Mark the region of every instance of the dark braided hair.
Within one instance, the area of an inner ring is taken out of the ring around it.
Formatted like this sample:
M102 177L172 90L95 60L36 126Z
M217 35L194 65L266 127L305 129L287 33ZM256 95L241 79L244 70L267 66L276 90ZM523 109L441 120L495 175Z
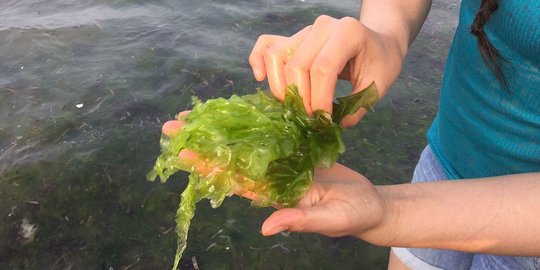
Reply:
M493 73L504 88L507 88L507 83L502 68L502 64L507 61L491 43L488 39L483 28L491 16L499 7L499 0L481 0L480 7L474 19L471 29L471 33L477 37L478 45L483 59L486 64Z

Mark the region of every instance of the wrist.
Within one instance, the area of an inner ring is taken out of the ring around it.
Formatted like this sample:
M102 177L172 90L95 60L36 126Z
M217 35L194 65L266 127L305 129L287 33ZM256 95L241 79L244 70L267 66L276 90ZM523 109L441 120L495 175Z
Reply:
M369 22L365 22L360 19L360 23L364 25L379 41L385 50L395 56L398 56L401 61L403 61L408 51L411 42L406 30L400 29L390 28L386 26L381 26Z
M367 62L365 64L369 66L369 69L380 91L379 97L385 96L391 86L397 78L403 66L408 49L408 46L402 42L399 38L390 34L379 32L365 26L368 35L365 48L365 54L369 56L362 60Z
M396 1L366 0L361 2L361 7L359 17L360 22L367 27L380 34L394 39L404 57L408 50L408 48L420 30L429 12L431 5L431 0Z
M360 233L357 237L372 244L380 246L393 246L400 242L399 239L399 232L398 227L400 214L400 210L398 201L400 196L398 191L394 187L396 186L375 186L376 190L379 194L382 202L383 216L379 224L366 231Z
M370 36L375 39L375 43L379 43L379 48L383 49L385 54L389 55L392 59L392 61L397 61L402 64L408 51L409 46L408 39L401 34L395 32L390 29L382 28L378 29L366 24L363 25L372 33Z

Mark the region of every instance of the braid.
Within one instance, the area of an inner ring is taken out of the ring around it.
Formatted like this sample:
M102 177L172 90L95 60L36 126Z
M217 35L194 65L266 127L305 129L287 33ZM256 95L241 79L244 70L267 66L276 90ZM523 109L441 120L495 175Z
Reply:
M476 15L473 23L471 27L471 33L477 37L479 47L483 60L499 81L505 88L508 86L502 69L502 63L506 61L488 39L483 28L491 16L499 7L499 0L481 0L480 7Z

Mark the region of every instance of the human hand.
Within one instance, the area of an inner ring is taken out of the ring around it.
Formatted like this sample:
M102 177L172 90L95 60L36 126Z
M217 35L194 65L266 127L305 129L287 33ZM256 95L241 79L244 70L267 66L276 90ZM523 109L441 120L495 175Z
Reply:
M337 79L350 80L353 94L365 88L374 80L379 90L379 97L383 96L397 77L401 69L405 52L401 50L393 37L371 30L356 19L348 17L340 19L336 19L328 16L320 16L314 23L290 37L271 35L261 35L257 41L249 57L249 61L256 79L262 81L267 78L272 92L277 98L283 100L286 86L290 84L296 84L303 99L306 111L310 114L315 110L324 110L332 114L332 105ZM345 117L342 124L347 127L356 124L367 111L361 109L356 114Z
M313 183L309 190L296 207L280 209L273 213L262 225L262 234L268 236L284 231L303 232L314 232L333 237L349 235L353 235L368 241L375 240L379 228L383 227L388 211L385 205L383 197L367 178L356 172L340 164L335 164L332 168L316 170Z
M215 172L218 172L223 169L215 165L211 165L209 161L203 159L194 151L187 149L182 149L178 155L179 161L188 166L193 167L195 171L202 175L209 175ZM162 127L162 133L166 136L170 137L174 135L181 130L185 123L184 121L180 120L171 120L164 123ZM233 190L234 194L247 198L251 200L259 200L258 196L253 192L243 187L236 185L238 186L233 186ZM191 111L182 111L177 115L182 116L187 115ZM240 177L245 177L243 176L237 176Z
M263 224L261 232L265 235L272 235L285 230L300 232L314 232L332 236L355 235L366 240L370 239L368 231L382 224L386 215L386 209L383 198L369 180L360 174L340 164L336 164L328 169L316 169L314 179L310 188L305 195L295 207L281 209L272 214ZM222 169L199 157L198 153L184 148L179 154L179 161L189 166L193 166L195 171L203 175L208 175ZM185 123L181 120L166 121L162 128L163 135L172 136L181 130ZM234 187L233 192L238 195L255 201L258 199L257 194L243 187ZM190 111L184 111L178 115L186 115Z

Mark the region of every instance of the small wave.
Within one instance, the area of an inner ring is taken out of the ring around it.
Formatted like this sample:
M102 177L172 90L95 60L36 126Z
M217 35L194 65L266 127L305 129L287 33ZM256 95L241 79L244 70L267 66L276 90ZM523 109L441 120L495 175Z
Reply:
M149 5L118 9L100 5L74 10L62 10L61 12L49 13L41 12L33 9L31 10L27 7L12 8L0 13L0 30L17 29L55 29L69 27L73 27L89 25L96 25L100 28L100 22L111 20L124 20L144 16L156 16L156 14L163 14L163 8L157 6Z

